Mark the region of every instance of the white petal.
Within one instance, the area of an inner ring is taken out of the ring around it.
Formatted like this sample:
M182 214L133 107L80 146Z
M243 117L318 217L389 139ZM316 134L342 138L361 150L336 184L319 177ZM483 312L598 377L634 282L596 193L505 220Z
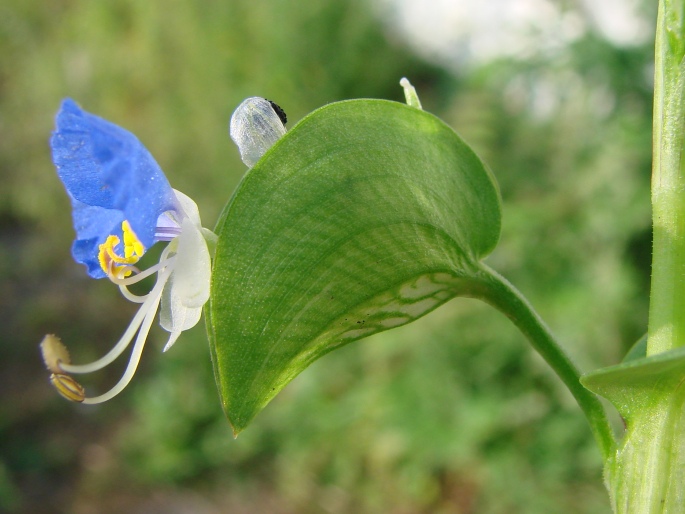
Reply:
M162 234L164 234L166 229L178 229L180 225L179 226L178 216L172 211L168 211L163 213L158 217L156 225L157 231Z
M230 136L237 145L244 163L249 167L254 166L267 150L286 133L285 126L269 101L259 97L252 97L243 101L233 113L230 123Z
M174 334L187 330L195 326L199 322L202 311L202 307L196 308L189 308L182 305L179 298L173 294L171 288L167 288L164 292L160 311L160 324L163 329Z
M192 308L201 307L208 299L211 274L211 264L207 244L200 230L187 218L182 225L182 233L177 237L178 246L176 252L174 271L172 278L173 282L171 286L175 294L180 298L182 305Z
M176 332L172 332L169 338L162 351L165 352L171 348L175 343L181 333L182 332L178 331Z
M174 192L185 214L197 227L201 227L201 222L198 208L196 203L189 197L183 193L179 191L174 189Z
M166 330L174 334L188 329L196 325L201 316L202 308L208 299L211 274L211 266L208 248L201 231L188 217L182 221L181 234L171 243L177 245L173 271L163 293L160 314L160 324Z
M175 343L181 332L189 329L193 327L199 322L202 312L202 307L196 308L189 308L182 305L179 298L173 294L173 288L167 287L163 293L160 311L160 325L166 330L171 333L171 335L163 350L165 352Z

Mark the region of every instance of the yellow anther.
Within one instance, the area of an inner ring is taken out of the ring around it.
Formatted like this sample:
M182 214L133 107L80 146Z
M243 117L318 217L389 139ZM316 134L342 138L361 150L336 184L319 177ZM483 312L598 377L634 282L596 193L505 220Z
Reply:
M83 402L85 398L85 390L79 383L70 376L62 373L53 373L50 377L50 382L64 398L74 402Z
M70 364L70 357L67 349L61 342L59 338L51 334L47 334L40 344L42 356L47 368L54 373L64 373L59 364Z
M121 241L119 237L115 235L110 235L105 242L99 246L99 252L98 259L102 269L108 276L112 277L121 278L129 276L133 271L127 268L136 263L145 252L145 248L133 231L128 221L122 221L122 228L124 241L123 250L124 255L122 256L116 253L115 247L119 245Z
M144 247L132 229L128 221L122 221L122 227L124 243L124 255L126 259L134 257L141 258L145 251Z

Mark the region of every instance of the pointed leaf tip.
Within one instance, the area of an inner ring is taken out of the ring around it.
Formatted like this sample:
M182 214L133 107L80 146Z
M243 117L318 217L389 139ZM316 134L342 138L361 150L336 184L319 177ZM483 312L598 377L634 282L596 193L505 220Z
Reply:
M492 176L475 154L447 125L429 113L399 103L377 100L354 100L332 104L313 112L287 133L248 173L219 219L208 321L214 367L221 398L235 434L243 430L260 410L293 378L320 356L347 343L410 322L457 295L467 293L479 272L479 261L495 247L500 233L500 205L498 191Z

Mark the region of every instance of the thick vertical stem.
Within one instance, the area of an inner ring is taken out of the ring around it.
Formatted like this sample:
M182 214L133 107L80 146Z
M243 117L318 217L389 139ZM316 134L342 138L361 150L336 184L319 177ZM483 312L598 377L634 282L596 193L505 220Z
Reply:
M660 0L656 35L653 158L652 197L654 235L652 275L647 354L651 355L685 345L685 161L683 157L685 138L685 66L682 59L685 54L685 39L684 0Z
M606 461L605 476L615 514L683 514L685 510L685 491L683 487L685 476L685 444L681 436L685 427L685 392L678 387L672 394L643 407L639 415L632 420L628 431L614 455Z

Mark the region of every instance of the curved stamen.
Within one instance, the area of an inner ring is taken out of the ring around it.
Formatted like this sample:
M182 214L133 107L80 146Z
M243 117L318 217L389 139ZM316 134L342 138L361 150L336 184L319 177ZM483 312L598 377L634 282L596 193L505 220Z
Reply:
M127 220L124 220L121 225L122 229L123 243L123 256L117 254L115 248L120 246L121 240L117 235L113 234L109 235L104 243L99 246L98 260L103 271L110 277L125 277L138 270L133 265L142 257L145 252L145 248L138 238Z
M116 344L109 352L99 359L87 364L77 365L60 363L60 367L64 372L79 374L88 373L102 369L112 362L127 348L150 308L150 302L145 301L141 306L124 333L120 339Z
M136 283L154 274L162 268L171 264L174 258L175 257L166 258L169 252L165 251L161 256L159 263L141 271L139 271L134 275L128 277L114 276L109 277L112 282L121 286L128 286Z
M143 303L149 297L149 293L142 295L137 295L129 291L126 286L120 285L119 288L121 293L124 298L133 303Z
M112 282L119 284L120 291L126 299L134 303L143 303L149 295L149 293L144 295L137 295L133 293L128 289L127 285L134 284L168 266L173 271L175 257L165 258L169 253L166 249L162 254L162 259L159 263L132 277L128 278L122 278L112 279Z
M107 392L97 397L84 398L82 403L87 404L95 404L105 402L119 394L128 384L131 380L137 369L144 346L160 302L162 289L161 288L152 301L150 307L147 311L134 345L128 365L123 375L117 384ZM159 280L163 286L169 278L170 271L165 270Z
M131 342L136 332L150 313L154 316L157 310L163 288L167 281L172 270L172 266L164 272L160 273L156 283L132 320L125 332L116 344L105 356L91 363L80 365L76 365L60 363L60 368L67 373L89 373L103 368L115 360L128 346Z

